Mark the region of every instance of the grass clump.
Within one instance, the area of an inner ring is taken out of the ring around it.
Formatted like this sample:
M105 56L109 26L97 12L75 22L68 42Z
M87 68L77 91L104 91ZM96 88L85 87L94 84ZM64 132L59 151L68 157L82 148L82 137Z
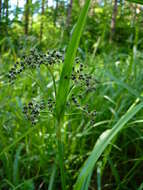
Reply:
M138 46L138 29L134 41L126 47L120 43L120 45L113 42L109 45L107 41L106 31L103 32L95 44L93 48L89 48L87 43L82 40L90 34L85 32L81 42L81 47L79 47L80 40L84 27L88 11L90 4L90 0L87 0L83 7L77 23L71 32L70 41L67 47L63 48L63 43L59 48L46 50L47 47L43 48L42 41L38 44L39 48L31 47L24 49L13 55L11 52L3 55L1 59L4 63L8 62L12 65L10 69L8 65L0 66L2 70L0 77L0 87L1 91L0 100L0 125L1 129L0 138L0 162L1 166L0 173L0 189L4 190L23 189L33 190L36 189L47 189L52 190L57 189L78 190L103 189L107 190L114 189L118 190L131 189L142 190L142 118L143 112L142 81L143 77L142 62L142 50ZM94 9L100 13L98 14L103 14L102 7ZM109 6L105 7L110 12ZM90 14L94 14L93 9ZM100 26L102 29L107 27ZM88 26L92 23L88 22Z

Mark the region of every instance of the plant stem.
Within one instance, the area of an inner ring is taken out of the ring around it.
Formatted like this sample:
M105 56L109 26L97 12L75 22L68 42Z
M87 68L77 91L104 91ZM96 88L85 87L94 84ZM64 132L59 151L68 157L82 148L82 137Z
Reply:
M48 65L48 69L51 75L53 82L54 90L55 96L56 98L56 83L55 78L52 71Z
M56 163L54 163L52 173L50 178L49 187L48 185L48 190L52 190L53 189L54 181L56 173L57 168Z
M62 121L60 120L58 120L57 127L57 142L58 154L59 164L61 177L62 189L62 190L66 190L66 181L65 177L64 162L64 152L62 140L61 135L61 131Z

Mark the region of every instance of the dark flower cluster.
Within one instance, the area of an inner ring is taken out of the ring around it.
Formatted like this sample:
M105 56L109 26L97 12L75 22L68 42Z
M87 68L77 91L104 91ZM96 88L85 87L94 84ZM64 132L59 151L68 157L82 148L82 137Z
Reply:
M32 49L28 55L23 55L20 62L16 62L9 72L8 74L9 82L13 82L17 77L20 73L21 73L26 69L31 68L29 69L34 69L40 67L42 65L50 66L64 61L64 57L63 52L54 50L49 50L45 53L43 53L39 51L36 49Z
M46 60L49 65L58 64L56 63L64 62L64 52L62 51L50 50L52 51L48 51L47 54Z
M32 124L34 125L38 122L38 118L40 114L40 113L44 108L45 110L45 103L43 102L39 103L33 102L29 102L28 105L24 105L23 110L23 112L28 120L31 121Z
M48 101L48 109L50 112L54 112L53 111L55 108L55 101L51 98L49 98Z
M48 109L48 113L49 111L52 115L53 113L54 108L55 110L55 101L51 98L49 98L48 101L43 101L43 100L40 102L32 101L30 102L26 105L24 105L23 110L23 112L26 117L32 124L33 125L35 125L38 121L40 114L41 113L47 110L45 109Z
M84 65L78 60L78 62L79 64L80 62L79 67L78 69L73 68L73 70L71 78L74 83L74 85L78 86L78 88L79 86L81 90L86 89L86 92L91 92L96 90L96 88L97 80L91 75L93 74L88 74L86 73ZM77 60L76 61L77 63Z
M72 94L69 100L69 102L67 102L67 110L69 110L70 106L68 105L74 105L75 108L80 110L89 118L92 123L94 123L94 119L96 115L96 110L90 110L89 106L87 104L85 105L84 101L83 101L88 93L93 92L97 89L96 88L97 81L94 76L90 72L89 74L86 68L79 58L77 57L75 60L75 65L73 69L71 77L72 82L71 90L73 87L78 90L72 92ZM27 69L34 69L38 68L42 65L44 65L48 67L54 66L56 64L62 63L64 60L64 52L60 51L52 50L50 50L45 53L40 52L36 49L32 49L29 54L22 57L20 62L16 62L9 72L8 76L9 80L9 82L13 82L17 77L22 72ZM49 112L53 114L53 112L55 109L55 100L51 98L50 97L46 103L41 102L43 103L30 102L26 105L24 106L23 111L26 116L27 119L30 120L33 125L37 123L39 115L42 110L47 108ZM65 80L69 77L65 76Z
M82 95L79 95L77 96L73 94L72 93L71 100L76 107L76 108L81 110L83 113L84 115L85 113L86 117L90 118L91 124L94 124L95 120L96 112L96 110L90 110L90 109L88 105L89 104L83 105L81 103Z
M19 62L16 62L9 72L8 75L9 82L12 83L17 77L20 73L22 73L23 70L25 70L25 65L23 61Z
M98 81L96 79L92 74L88 74L86 68L81 62L79 58L76 58L76 66L79 65L78 67L74 67L73 70L72 74L71 79L73 82L73 86L78 89L80 89L81 90L77 90L74 94L72 94L70 99L72 103L76 106L75 107L83 111L90 120L92 124L95 122L96 110L90 110L89 106L84 103L82 103L82 100L84 100L86 95L87 95L92 92L95 92L96 90L96 86Z

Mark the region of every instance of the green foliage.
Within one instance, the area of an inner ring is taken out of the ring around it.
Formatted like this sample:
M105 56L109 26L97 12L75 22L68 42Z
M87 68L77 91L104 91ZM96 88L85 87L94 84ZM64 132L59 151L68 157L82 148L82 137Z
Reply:
M120 1L118 5L115 29L115 34L112 43L109 43L109 38L111 31L111 21L113 14L114 2L108 1L92 2L89 10L89 14L87 15L90 0L87 1L79 18L79 13L83 6L82 1L73 1L68 29L66 24L67 20L68 4L64 1L56 1L54 7L45 2L44 11L44 15L41 14L42 0L28 5L30 6L28 35L25 34L25 12L24 7L15 7L8 5L8 21L6 17L7 9L2 0L2 10L0 20L0 166L0 190L14 190L18 189L22 190L47 189L51 190L64 189L70 190L73 189L88 190L92 189L119 190L135 189L139 190L143 189L143 185L142 181L143 177L142 170L143 150L142 121L143 113L142 105L143 95L143 69L142 42L143 38L142 25L142 8L140 4L131 4L131 2L142 3L142 1L128 0L128 2ZM40 39L41 26L43 26L43 34L42 39ZM57 2L58 9L56 9L56 2ZM87 19L85 27L85 19Z
M88 11L90 4L90 0L87 0L82 10L78 20L76 24L73 32L72 35L71 39L68 46L67 52L65 56L64 66L63 64L63 66L61 75L59 84L57 97L56 100L56 113L58 120L61 118L64 113L64 109L65 107L66 101L69 91L70 76L71 76L73 66L76 55L76 53L79 43L81 35L86 19ZM67 80L65 80L65 75L67 78Z
M141 0L126 0L132 3L134 3L143 4L143 1Z
M85 189L87 188L82 188L83 185L87 179L91 174L93 170L94 166L98 159L101 155L102 153L109 144L111 141L119 132L128 121L139 111L143 108L143 103L140 103L140 104L134 107L134 105L133 104L129 110L128 110L126 114L122 116L122 117L112 129L109 129L103 132L100 136L96 143L92 152L91 153L91 154L85 163L81 171L78 179L74 189L76 190Z

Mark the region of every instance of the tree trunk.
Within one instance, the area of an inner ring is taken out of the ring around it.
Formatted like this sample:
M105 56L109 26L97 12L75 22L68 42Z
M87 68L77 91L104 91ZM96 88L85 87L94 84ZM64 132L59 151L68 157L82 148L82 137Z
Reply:
M69 28L71 19L71 15L72 11L73 0L70 0L70 1L67 12L67 19L66 24L68 30Z
M45 6L44 8L45 4L45 0L42 0L42 5L41 18L40 32L40 43L42 41L43 31L43 25L44 19L43 18L45 11Z
M30 22L29 20L30 27L29 30L32 31L33 27L33 18L34 10L32 8L30 11L30 16L29 14L30 18ZM32 0L30 0L30 4L32 5Z
M115 29L116 21L117 11L118 5L117 4L117 0L114 0L113 13L112 14L111 27L110 40L111 43L113 39L115 34Z
M1 0L2 3L1 16L3 19L5 16L5 1Z
M5 4L6 14L5 13L6 19L6 23L8 26L8 18L9 14L8 5L8 0L5 0Z
M1 16L2 10L1 12L2 8L2 0L0 0L0 22L1 20Z
M54 24L56 24L57 17L58 13L59 1L60 0L56 0L56 5L54 13Z
M28 35L29 29L28 31L29 27L29 17L30 9L29 11L30 6L29 8L29 1L31 0L26 0L25 11L25 35Z

